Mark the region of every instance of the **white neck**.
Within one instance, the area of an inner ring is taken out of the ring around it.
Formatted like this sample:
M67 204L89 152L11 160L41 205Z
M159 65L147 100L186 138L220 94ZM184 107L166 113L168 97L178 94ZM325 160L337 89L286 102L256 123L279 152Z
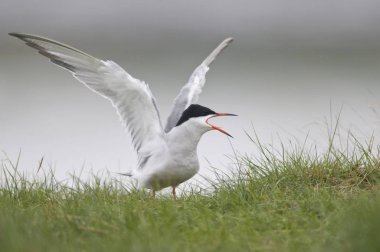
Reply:
M204 126L200 126L199 123L190 120L182 124L173 128L168 134L168 144L170 149L177 152L188 153L190 154L196 152L197 146L203 134L210 130L210 128Z

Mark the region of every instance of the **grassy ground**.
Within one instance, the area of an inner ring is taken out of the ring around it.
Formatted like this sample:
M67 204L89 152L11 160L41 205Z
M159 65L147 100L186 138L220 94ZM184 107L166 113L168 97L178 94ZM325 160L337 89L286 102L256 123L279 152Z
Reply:
M267 149L253 139L261 151L261 157L254 159L238 156L235 175L221 176L213 185L213 193L188 193L175 201L164 196L152 201L148 193L127 190L117 181L104 181L94 178L93 183L79 183L69 187L58 183L52 178L39 182L29 182L17 173L17 165L8 160L2 160L2 185L0 191L0 251L209 251L380 251L380 165L377 155L370 144L363 146L356 142L352 145L356 148L349 152L342 152L332 147L324 154L318 155L301 147L288 152L282 150L278 152Z

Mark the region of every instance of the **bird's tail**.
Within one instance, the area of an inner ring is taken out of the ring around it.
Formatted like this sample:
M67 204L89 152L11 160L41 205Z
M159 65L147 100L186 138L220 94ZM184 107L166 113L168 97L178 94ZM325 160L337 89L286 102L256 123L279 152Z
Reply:
M125 176L131 177L132 176L132 172L129 172L125 173L116 173L123 176Z

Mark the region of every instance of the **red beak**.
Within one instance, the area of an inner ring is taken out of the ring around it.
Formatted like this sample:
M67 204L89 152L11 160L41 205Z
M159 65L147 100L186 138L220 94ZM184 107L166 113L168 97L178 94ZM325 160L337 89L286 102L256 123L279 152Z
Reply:
M225 134L230 137L233 138L232 135L231 135L224 130L217 126L213 125L208 122L208 120L215 117L224 116L236 116L238 115L227 113L218 113L208 118L206 121L207 124L212 127L212 129L220 131L220 132Z

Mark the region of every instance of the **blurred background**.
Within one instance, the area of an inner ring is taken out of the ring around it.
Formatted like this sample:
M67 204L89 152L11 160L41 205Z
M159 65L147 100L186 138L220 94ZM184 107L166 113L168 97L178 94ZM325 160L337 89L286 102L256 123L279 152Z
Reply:
M217 132L208 133L202 139L199 146L201 173L207 175L210 165L223 169L229 166L233 149L243 154L255 155L253 145L245 134L256 132L264 144L302 142L307 136L309 144L316 144L322 151L328 143L328 129L340 113L340 134L344 137L350 129L361 140L380 133L380 2L376 0L338 0L320 1L290 0L180 1L176 0L122 1L83 1L1 0L0 8L0 149L14 160L21 149L20 170L35 173L42 155L55 170L57 178L64 179L82 170L82 176L110 171L110 175L132 169L136 164L135 154L114 110L106 100L88 90L67 72L50 63L20 41L7 35L8 32L21 32L41 35L66 43L102 59L111 59L121 65L132 75L149 83L156 98L164 121L170 111L172 101L195 67L226 37L233 36L236 40L215 61L207 76L207 83L200 98L199 103L219 112L237 113L240 117L216 119L215 124L223 127L236 138L230 140Z

